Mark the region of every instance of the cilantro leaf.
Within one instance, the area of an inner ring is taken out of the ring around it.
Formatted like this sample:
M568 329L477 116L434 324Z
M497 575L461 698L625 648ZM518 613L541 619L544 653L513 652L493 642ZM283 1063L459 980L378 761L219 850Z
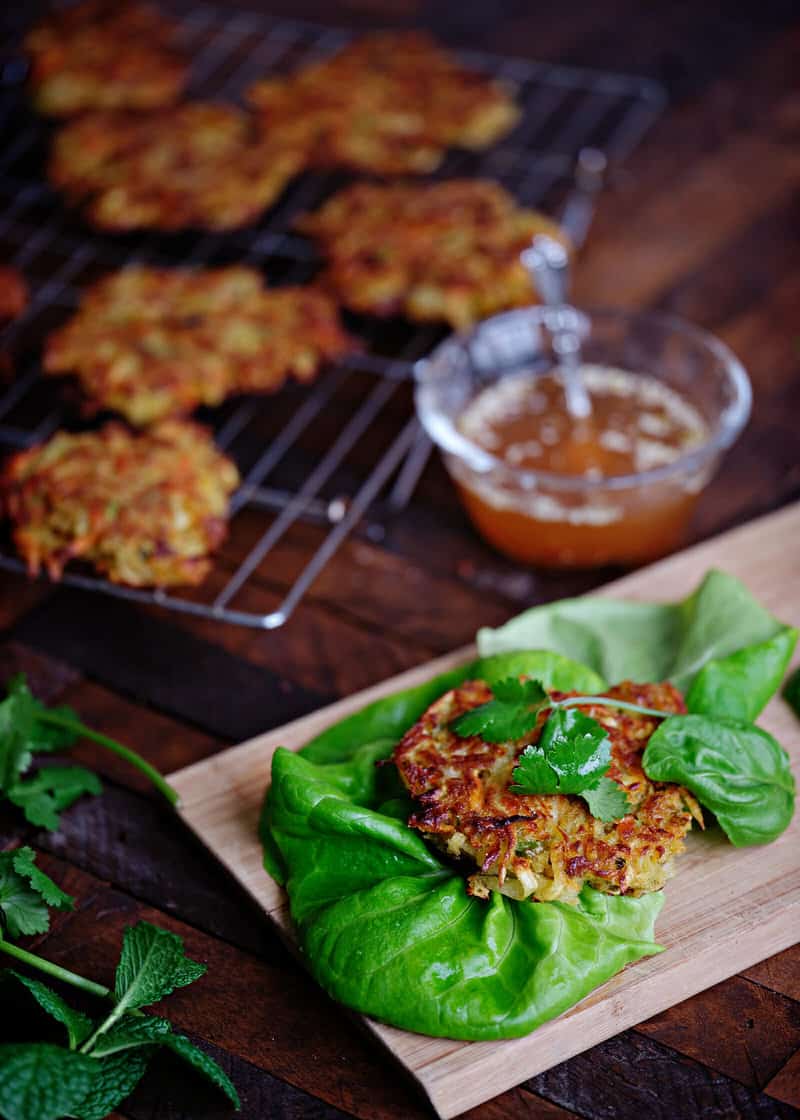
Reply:
M492 683L493 699L463 714L452 723L453 730L461 737L480 735L486 742L497 743L519 739L531 732L536 726L540 710L548 703L547 694L539 681L509 678Z
M207 967L186 957L181 938L170 931L156 927L144 920L125 929L122 953L116 972L115 993L116 1001L115 1018L119 1018L122 1011L127 1011L154 1003L168 995L177 987L189 985L205 973Z
M526 794L579 794L597 784L608 768L610 760L610 740L605 730L599 723L576 708L559 708L554 711L545 724L538 743L524 748L513 773L515 784L511 786L512 792Z
M34 723L34 715L31 703L32 698L22 676L16 676L8 682L8 694L0 704L0 790L6 790L29 766L32 760L32 752L31 741Z
M593 817L605 822L617 820L627 815L631 810L627 795L624 789L609 777L605 776L599 780L596 786L582 791L581 795L586 802Z
M0 1045L0 1114L7 1120L57 1120L73 1112L85 1098L91 1089L98 1068L93 1059L48 1043L20 1043Z
M91 1058L97 1068L93 1083L88 1093L71 1114L81 1120L103 1120L123 1101L129 1096L144 1074L153 1052L153 1047L144 1047L136 1049L119 1052L103 1058Z
M70 1049L74 1050L88 1037L92 1030L92 1022L86 1015L70 1006L57 992L39 981L12 970L6 970L3 976L7 979L14 979L26 988L31 995L45 1012L64 1026L67 1031Z
M60 826L60 811L69 807L81 796L88 793L96 795L103 791L97 775L82 767L48 767L39 771L31 778L19 780L6 789L6 796L23 811L27 820L33 825L55 832Z
M72 908L74 900L60 889L45 873L35 866L35 855L31 848L24 847L16 851L0 853L0 918L8 936L13 939L19 936L46 932L49 927L48 905L63 910Z

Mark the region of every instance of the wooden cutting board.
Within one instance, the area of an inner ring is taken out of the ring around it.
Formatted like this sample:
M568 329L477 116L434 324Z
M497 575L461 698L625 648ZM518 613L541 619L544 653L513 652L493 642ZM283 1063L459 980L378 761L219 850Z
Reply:
M422 1086L440 1116L450 1118L793 944L800 934L800 812L780 840L765 847L736 849L719 837L692 832L676 878L669 882L656 933L666 952L631 965L573 1009L521 1039L486 1043L463 1043L417 1035L364 1019L365 1025ZM171 775L182 799L181 815L196 834L257 901L291 944L292 932L285 893L264 873L256 823L274 751L279 745L296 749L329 725L381 696L416 684L474 655L473 647L465 647ZM800 502L604 587L601 594L643 600L671 600L686 596L710 567L721 567L742 579L761 603L785 621L800 628ZM760 720L792 754L796 774L800 774L800 723L783 701L774 699Z

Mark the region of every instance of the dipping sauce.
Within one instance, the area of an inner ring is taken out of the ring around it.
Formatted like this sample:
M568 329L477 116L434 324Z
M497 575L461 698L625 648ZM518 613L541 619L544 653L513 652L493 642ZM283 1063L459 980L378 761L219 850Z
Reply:
M499 549L518 561L556 567L584 567L615 563L637 564L655 559L679 546L699 493L709 477L704 469L659 481L613 484L613 480L666 466L707 441L710 432L699 412L684 397L654 377L600 365L584 365L579 372L592 401L592 416L578 422L567 413L562 383L551 373L536 375L525 371L504 376L479 393L459 416L457 426L463 435L501 461L498 469L481 475L452 458L449 464L468 514L484 537ZM523 477L526 470L562 476L557 482Z

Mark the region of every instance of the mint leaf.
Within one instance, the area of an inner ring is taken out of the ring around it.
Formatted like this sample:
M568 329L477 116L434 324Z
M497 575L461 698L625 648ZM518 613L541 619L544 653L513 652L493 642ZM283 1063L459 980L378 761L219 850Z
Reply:
M87 1095L71 1114L80 1120L102 1120L130 1095L144 1074L153 1052L152 1048L141 1048L122 1052L100 1059L91 1058L97 1068L92 1086Z
M48 905L64 910L72 908L73 899L62 891L48 876L34 865L35 855L30 848L24 847L16 851L0 853L0 919L8 936L13 940L19 936L46 932L49 927Z
M194 1044L184 1035L172 1033L163 1040L164 1046L185 1060L193 1068L202 1074L208 1079L227 1096L237 1110L241 1107L239 1096L234 1085L216 1061Z
M545 724L538 743L524 748L512 775L515 783L511 787L512 792L526 794L579 794L597 784L608 768L610 760L610 740L605 730L599 723L576 708L559 708L554 711Z
M630 811L630 804L625 790L613 780L604 775L599 781L596 786L582 791L581 795L588 805L590 813L596 818L605 822L615 821L627 815Z
M51 988L37 980L28 977L13 970L6 970L3 976L8 979L13 979L22 984L46 1013L66 1027L70 1049L74 1050L90 1035L93 1026L91 1020L81 1012L69 1006L63 998Z
M104 1034L99 1035L91 1050L92 1056L103 1057L125 1050L152 1044L161 1044L171 1032L171 1025L167 1020L156 1016L126 1016Z
M123 1012L154 1003L168 995L175 989L192 983L205 973L206 966L185 957L182 939L170 931L158 928L147 922L141 921L134 926L125 929L122 952L115 979L116 1019Z
M126 1016L105 1034L99 1036L91 1051L93 1057L104 1057L158 1044L177 1054L224 1092L238 1109L240 1105L239 1097L233 1084L214 1059L196 1046L185 1036L174 1033L168 1020L155 1016Z
M531 732L536 726L540 709L548 703L547 693L538 680L521 681L515 678L508 678L491 684L493 699L461 715L452 724L453 730L461 737L480 735L486 742L497 743L519 739Z
M69 807L83 794L98 794L103 790L100 781L95 774L82 767L48 767L37 772L33 777L17 781L6 789L7 798L23 810L27 820L33 825L55 832L60 826L60 811Z
M0 1044L0 1114L7 1120L59 1120L80 1105L90 1091L97 1071L96 1063L89 1057L46 1043Z

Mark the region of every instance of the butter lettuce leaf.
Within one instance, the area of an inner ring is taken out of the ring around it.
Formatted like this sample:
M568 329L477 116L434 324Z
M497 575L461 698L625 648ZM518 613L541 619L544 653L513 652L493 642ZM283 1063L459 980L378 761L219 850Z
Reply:
M796 640L796 631L780 622L758 603L742 583L726 572L711 570L696 590L685 599L674 603L645 603L590 596L560 601L523 612L498 629L481 629L478 634L478 650L484 657L514 650L537 649L553 650L584 663L612 684L628 678L641 682L671 680L706 714L754 720L778 686ZM736 713L734 694L743 683L747 698Z
M444 863L402 819L375 810L383 791L376 786L370 792L359 774L368 763L389 757L394 744L387 740L354 746L350 763L319 764L282 748L274 755L267 830L280 858L300 946L310 972L329 994L355 1010L400 1027L431 1035L471 1040L517 1037L567 1009L630 962L660 951L652 929L663 900L659 893L632 899L603 895L585 887L578 904L519 902L494 893L488 902L468 896L464 878Z
M734 720L692 714L668 718L651 736L643 756L643 768L652 780L680 783L689 789L703 805L712 811L731 842L737 846L768 843L777 838L790 823L794 811L795 785L787 753L768 732L750 724Z

